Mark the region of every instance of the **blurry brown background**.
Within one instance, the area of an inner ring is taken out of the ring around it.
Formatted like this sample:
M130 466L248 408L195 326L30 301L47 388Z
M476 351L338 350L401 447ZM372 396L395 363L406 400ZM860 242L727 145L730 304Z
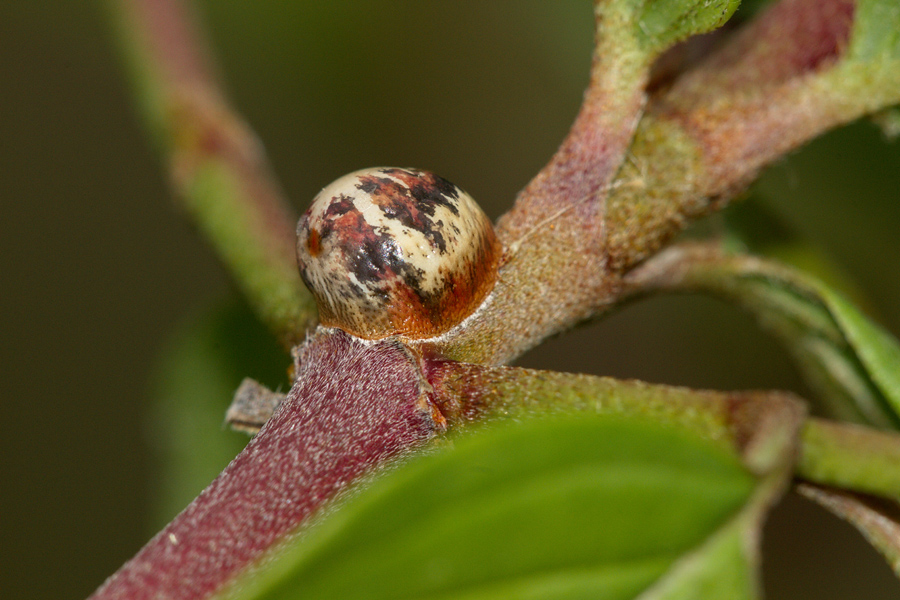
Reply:
M147 495L154 485L146 419L151 366L168 333L193 311L231 292L222 268L172 207L159 166L136 121L99 3L36 0L0 3L0 337L3 403L0 598L83 598L148 539ZM234 102L256 129L287 192L299 210L325 183L348 171L374 165L414 166L434 170L467 189L495 218L554 151L577 110L589 63L592 20L589 0L426 3L414 1L296 2L209 0L200 4ZM787 222L835 257L865 290L879 319L895 333L900 333L900 143L888 144L871 125L860 124L830 135L770 169L760 185ZM651 300L541 346L520 364L712 388L781 387L804 392L785 354L742 313L707 298L678 297ZM900 598L900 587L883 563L850 528L791 497L773 515L766 537L766 580L769 599Z

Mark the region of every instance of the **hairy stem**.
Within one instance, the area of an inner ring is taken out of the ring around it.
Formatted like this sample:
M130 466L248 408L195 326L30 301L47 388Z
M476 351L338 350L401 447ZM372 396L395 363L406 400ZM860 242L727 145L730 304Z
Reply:
M618 380L612 378L507 367L492 367L448 361L426 362L425 372L435 395L435 401L451 428L464 427L471 423L549 413L581 411L652 420L683 429L721 445L723 449L737 454L747 468L756 473L766 472L777 461L772 448L784 448L786 437L794 440L805 415L805 406L789 393L766 391L725 393Z
M390 341L368 344L341 332L314 335L300 351L300 372L284 403L260 432L201 495L100 587L91 600L140 600L144 599L195 600L209 597L263 557L270 548L300 532L306 522L353 483L387 463L423 445L441 431L425 398L427 391L413 358L401 345Z
M813 418L807 421L801 432L802 445L797 468L798 476L811 482L880 496L900 501L900 436L857 425L836 422Z
M693 220L720 209L746 189L763 167L825 131L900 102L900 61L887 50L868 56L855 46L856 38L868 36L853 3L847 0L784 0L771 4L692 69L652 94L630 150L630 157L618 175L607 202L608 260L612 270L626 271L658 251Z

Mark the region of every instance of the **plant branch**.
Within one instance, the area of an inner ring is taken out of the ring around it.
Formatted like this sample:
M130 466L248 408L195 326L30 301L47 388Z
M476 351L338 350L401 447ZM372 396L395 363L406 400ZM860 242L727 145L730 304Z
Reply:
M453 426L504 415L561 410L590 410L656 419L719 442L756 474L791 465L806 409L790 395L771 392L722 394L448 361L388 339L368 344L336 330L318 332L300 350L298 375L288 396L254 440L194 502L98 591L96 598L205 598L280 542L297 532L348 486ZM639 122L645 103L648 72L654 58L681 38L719 25L736 5L729 0L677 3L684 14L648 9L629 0L597 0L597 44L590 86L576 124L556 156L525 190L498 228L506 250L496 290L481 310L435 346L450 358L495 364L510 360L547 336L599 312L649 280L624 276L630 267L654 253L692 218L724 205L716 200L732 196L764 162L794 146L780 146L765 156L742 151L763 146L758 135L735 140L739 164L729 169L721 151L738 123L757 125L759 99L736 113L713 111L720 96L738 103L727 84L695 98L690 78L653 98L650 115ZM180 0L120 0L113 5L136 91L181 203L214 246L261 317L287 346L299 342L314 312L294 265L293 219L266 166L259 144L228 106ZM887 490L894 480L847 472L870 447L842 431L816 426L803 430L812 444L802 457L810 475ZM807 128L802 115L787 125L796 126L800 141L867 109L851 102ZM816 81L824 71L814 65L799 81ZM747 36L757 45L771 43L764 30ZM813 0L789 0L778 5L811 8ZM776 105L786 109L798 96L785 92ZM727 73L734 65L713 63L711 74ZM761 120L771 134L778 119ZM834 36L834 56L840 54L840 36ZM729 135L715 134L719 120ZM841 452L858 453L841 463ZM801 85L804 94L819 88Z
M721 445L726 450L739 456L747 468L756 473L767 471L777 461L772 449L790 445L785 438L795 438L806 411L801 401L788 393L768 391L722 393L585 375L534 370L511 367L493 367L447 361L426 362L425 374L434 391L435 402L451 429L501 418L506 419L536 414L581 411L618 415L628 418L648 419L688 430L693 434Z
M456 360L494 364L506 363L546 337L607 310L621 299L623 275L658 251L693 220L720 209L745 189L762 167L811 138L848 121L900 103L900 56L871 11L846 0L784 0L774 4L708 54L708 58L647 97L646 89L653 60L680 38L716 27L730 14L727 3L691 5L692 14L645 14L640 6L615 0L596 1L597 33L592 75L580 113L560 150L519 196L513 209L498 222L498 233L506 249L497 285L488 303L468 321L436 343L437 351Z
M842 0L784 0L773 4L707 56L706 60L651 97L632 146L630 159L622 168L607 203L608 247L610 265L614 270L625 271L658 251L692 220L722 208L754 179L760 169L789 151L832 128L900 102L900 56L871 22L877 19L858 6L865 3ZM896 19L896 14L881 17Z
M536 413L586 411L650 419L689 429L699 437L713 440L738 453L750 469L756 472L766 470L759 465L770 465L767 449L776 432L794 422L795 426L786 430L791 436L799 430L799 455L796 470L798 476L811 482L900 500L900 436L861 426L811 418L799 425L804 416L802 404L788 393L765 391L724 393L617 380L609 378L506 367L492 367L452 362L439 361L427 365L426 373L437 399L437 403L451 428L498 418L514 418Z
M879 496L900 501L900 435L877 431L867 427L818 419L811 419L803 426L801 452L797 467L797 476L815 483Z
M146 126L158 147L179 203L210 242L259 317L288 349L302 340L315 315L315 307L297 272L294 246L296 218L270 172L260 142L229 106L215 75L204 44L186 4L180 0L112 0L110 7L134 92Z
M614 293L605 269L603 217L607 187L622 160L640 116L645 100L644 89L652 57L641 49L635 33L635 10L631 3L619 0L595 0L595 43L589 85L574 123L555 155L519 195L512 209L500 218L496 231L505 249L498 280L490 301L449 344L442 344L438 352L458 360L496 364L508 362L550 334L589 316Z
M426 401L427 387L423 382L415 360L403 346L391 340L370 344L338 331L314 336L298 350L299 375L280 409L209 487L92 595L93 600L165 598L169 600L193 600L209 597L273 546L300 532L304 524L352 483L427 442L444 428Z
M594 0L595 42L590 79L579 114L557 152L519 195L512 209L498 221L497 232L505 250L495 290L480 312L435 344L438 352L456 360L492 364L507 363L542 340L597 313L612 304L618 292L619 278L608 269L606 210L610 186L624 160L646 103L646 89L653 61L675 43L691 35L715 29L728 19L738 4L735 0L693 1L679 2L673 10L655 11L654 6L623 0Z

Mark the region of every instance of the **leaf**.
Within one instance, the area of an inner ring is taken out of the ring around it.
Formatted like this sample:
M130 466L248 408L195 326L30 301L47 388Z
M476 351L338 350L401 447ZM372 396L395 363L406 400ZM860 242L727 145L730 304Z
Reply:
M680 557L679 562L641 596L642 600L674 598L754 598L757 593L758 538L762 520L768 507L781 493L791 469L798 429L803 419L804 407L791 395L774 392L722 392L701 391L600 377L505 367L491 367L445 362L429 366L429 376L437 402L451 425L498 417L511 418L576 411L629 418L650 419L702 439L739 456L747 469L765 479L739 516L699 547Z
M900 422L900 396L897 378L900 371L897 342L841 296L816 279L783 266L754 259L735 257L695 277L706 280L702 286L730 298L754 314L764 326L781 338L792 352L809 384L820 393L836 416L864 422L881 427L897 427Z
M723 244L686 244L672 249L659 258L660 270L645 286L706 292L728 299L752 313L762 325L781 339L792 353L805 379L827 404L827 408L835 417L885 428L900 428L900 343L832 286L847 287L846 279L811 249L793 238L761 209L735 211L729 223L732 237ZM764 258L737 253L747 248L765 256L785 257L792 260L802 256L803 264L826 276L830 283L803 271Z
M854 17L854 26L851 38L851 43L847 53L847 58L851 60L865 60L882 61L888 59L900 59L900 5L894 0L859 0L856 5Z
M740 5L740 0L649 0L644 2L638 22L638 37L646 47L661 51L690 36L711 31L723 25Z
M225 412L242 378L249 375L264 381L274 388L287 385L286 370L291 360L243 303L229 301L194 316L175 332L162 353L156 369L152 413L152 439L158 465L157 482L154 486L154 532L171 520L211 481L246 444L249 437L223 428Z
M584 597L633 598L666 575L683 557L712 539L710 552L699 557L702 566L725 568L739 582L746 578L728 528L753 493L756 481L732 454L681 430L642 420L585 414L533 420L483 430L455 439L451 448L420 458L382 478L290 547L257 579L239 587L241 599L313 598L580 598ZM733 598L731 585L728 593L704 598Z
M894 411L894 416L900 416L900 345L894 337L881 327L869 319L865 315L842 296L821 283L817 283L816 287L836 322L843 332L849 344L854 350L868 375Z
M692 600L702 598L738 600L758 598L755 549L746 543L747 533L747 520L742 512L741 517L735 519L722 528L697 550L687 555L650 589L640 595L639 600Z
M836 515L846 520L856 527L875 548L881 552L895 573L900 577L900 506L895 502L854 493L804 483L797 486L798 493L816 502Z
M865 422L883 427L897 427L900 423L900 346L896 340L831 286L816 277L786 268L758 263L740 268L741 288L746 296L740 303L749 308L787 342L813 386L830 398L833 406L852 404ZM802 245L795 242L791 246L796 257ZM784 256L786 250L783 245L778 252ZM840 282L840 276L832 276L833 281Z

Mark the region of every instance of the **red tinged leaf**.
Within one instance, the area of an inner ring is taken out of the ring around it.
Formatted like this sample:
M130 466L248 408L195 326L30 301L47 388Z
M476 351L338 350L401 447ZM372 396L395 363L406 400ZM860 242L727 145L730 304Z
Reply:
M262 430L206 490L95 593L94 600L160 598L172 600L206 598L278 542L297 533L298 526L360 476L432 438L442 426L440 417L436 421L416 360L396 342L365 343L338 331L315 335L301 348L299 375L284 403Z
M841 116L823 96L840 90L815 88L815 77L837 64L848 45L854 17L854 3L843 0L786 0L773 5L740 31L696 69L680 78L669 91L652 100L650 111L682 123L685 129L699 144L710 172L704 195L713 196L728 192L732 185L753 175L763 165L842 121L858 117L859 111Z
M720 209L746 189L762 168L825 131L900 102L900 79L891 48L891 11L880 12L868 5L840 0L785 0L768 5L758 16L724 39L706 58L668 84L654 89L629 150L630 158L623 164L606 204L608 265L622 273L659 251L693 220ZM870 22L878 18L880 29Z

